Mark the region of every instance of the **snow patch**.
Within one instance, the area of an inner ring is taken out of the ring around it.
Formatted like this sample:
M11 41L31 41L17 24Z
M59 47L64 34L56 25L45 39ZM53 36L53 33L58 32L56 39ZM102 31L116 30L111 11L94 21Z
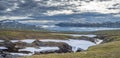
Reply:
M46 42L62 42L66 43L72 47L72 51L75 52L79 49L87 50L88 48L89 47L97 44L94 43L89 41L83 40L75 40L71 39L67 40L57 40L47 39L45 40L41 40L39 41Z
M30 43L34 42L36 39L23 39L25 40L20 40L21 42Z
M59 35L67 35L77 37L85 36L88 37L96 37L96 35L90 34L86 35L80 34L56 34ZM53 34L54 34L54 33L53 32Z
M30 53L28 54L22 53L9 53L12 55L24 56L32 56L34 54Z
M4 42L4 40L0 40L0 42Z
M84 36L89 37L96 37L96 35L86 35L74 34L70 34L71 36L78 37Z
M95 41L96 44L99 44L103 42L103 40L97 39Z
M37 48L31 47L27 47L24 49L19 49L19 51L29 51L33 53L34 55L35 52L39 52L50 51L55 51L60 49L57 47L41 47Z
M0 49L9 49L7 47L1 46Z
M19 42L21 40L10 40L12 43Z

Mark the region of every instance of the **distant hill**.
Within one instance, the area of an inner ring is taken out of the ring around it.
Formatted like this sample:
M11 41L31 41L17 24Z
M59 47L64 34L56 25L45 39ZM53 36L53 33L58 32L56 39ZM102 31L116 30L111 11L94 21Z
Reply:
M34 25L23 24L18 22L14 20L3 20L1 21L0 22L0 29L13 29L26 30L41 30L43 28L37 27Z
M98 23L62 23L56 24L57 26L64 27L105 27L116 28L120 28L120 21L118 22L110 22Z

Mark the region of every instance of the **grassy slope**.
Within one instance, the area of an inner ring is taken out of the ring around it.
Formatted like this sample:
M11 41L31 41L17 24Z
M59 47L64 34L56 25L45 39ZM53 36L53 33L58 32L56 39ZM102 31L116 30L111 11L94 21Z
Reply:
M43 55L45 54L41 55L38 55L27 57L24 58L120 58L120 49L119 51L120 47L120 30L115 30L117 31L106 31L92 32L92 34L104 35L106 40L108 40L108 43L101 44L96 46L90 47L87 51L83 52L73 53L69 53L63 54L65 53L61 54L51 54L45 55L47 54ZM49 32L41 31L43 32L35 31L22 31L18 30L20 31L16 30L18 31L14 30L0 30L0 38L3 39L24 39L28 38L43 39L47 39L45 38L50 39L51 37L51 39L55 38L53 39L66 39L70 38L70 36L58 35L54 34L54 35Z
M0 39L67 39L71 38L71 36L61 35L51 34L50 32L40 31L28 31L14 30L0 30Z
M70 53L62 54L53 54L43 55L39 55L27 57L24 58L119 58L120 56L120 50L119 52L120 46L119 48L120 44L119 42L111 42L113 43L109 43L101 45L96 46L89 48L90 49L86 52ZM117 45L114 45L115 44Z
M93 32L93 34L96 34L104 36L104 38L107 42L120 41L120 30L114 30L110 31L103 31Z
M107 31L93 32L94 34L105 35L106 37L104 38L108 39L112 40L111 41L107 43L102 44L95 46L90 47L87 51L75 53L71 53L61 54L54 54L42 55L38 55L27 57L24 58L120 58L120 30L116 30L118 31Z

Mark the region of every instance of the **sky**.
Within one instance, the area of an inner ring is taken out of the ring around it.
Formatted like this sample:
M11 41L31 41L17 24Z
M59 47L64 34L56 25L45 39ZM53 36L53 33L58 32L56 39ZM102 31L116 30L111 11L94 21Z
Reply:
M54 17L59 18L62 16L66 18L67 19L79 19L74 17L73 18L70 16L75 15L77 14L77 18L79 16L81 16L81 14L87 13L91 13L95 14L94 13L106 15L104 16L97 16L98 19L99 18L106 18L107 15L107 18L111 17L118 18L120 17L120 1L118 0L0 0L0 20L3 20L8 18L12 20L15 20L19 18L20 19L25 19L29 18L30 19L32 17L36 16L38 17L39 15L40 19L46 19L51 18L53 19ZM80 17L80 19L84 19L82 16L82 18ZM93 17L96 17L96 16L93 15ZM47 17L49 18L44 18Z

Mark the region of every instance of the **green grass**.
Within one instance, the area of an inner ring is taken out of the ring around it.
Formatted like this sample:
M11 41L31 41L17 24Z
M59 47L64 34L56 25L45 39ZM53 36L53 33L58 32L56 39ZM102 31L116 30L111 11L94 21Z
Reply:
M68 53L56 54L58 53L52 54L44 54L31 56L27 57L22 57L25 58L120 58L120 30L114 30L109 31L104 31L90 32L87 33L91 34L95 34L100 35L105 37L100 39L102 39L106 40L106 43L105 43L98 45L90 47L87 51L80 52L74 53ZM57 35L57 34L61 34L62 33L57 32L53 32L41 31L27 31L23 30L25 31L21 30L0 30L0 39L9 39L7 40L12 39L67 39L72 38L71 36L63 35ZM66 32L64 33L63 31L62 34L64 34L68 32ZM55 33L56 33L56 34L52 34ZM86 32L85 34L87 34Z
M72 37L73 36L61 35L51 34L51 32L39 31L27 31L23 30L25 31L21 30L0 30L0 39L10 40L11 39L68 39ZM53 31L52 33L54 33Z
M103 35L106 37L104 38L108 40L107 43L105 43L98 45L90 47L87 51L80 52L74 53L70 53L56 54L47 54L37 55L26 57L22 57L25 58L120 58L120 30L112 31L113 30L109 31L106 31L92 32L94 34Z
M103 30L105 31L101 31L91 32L97 34L110 35L120 35L120 30Z
M93 32L93 34L101 35L105 37L103 38L108 42L116 41L120 41L120 30L112 30L110 31L101 31ZM101 37L101 39L102 39L102 38Z
M117 42L112 42L108 43L95 46L89 48L87 51L75 53L67 53L63 54L65 53L61 54L46 54L48 55L45 54L41 55L37 55L26 57L23 58L120 58L120 49L119 51L120 47L120 41L115 41Z

